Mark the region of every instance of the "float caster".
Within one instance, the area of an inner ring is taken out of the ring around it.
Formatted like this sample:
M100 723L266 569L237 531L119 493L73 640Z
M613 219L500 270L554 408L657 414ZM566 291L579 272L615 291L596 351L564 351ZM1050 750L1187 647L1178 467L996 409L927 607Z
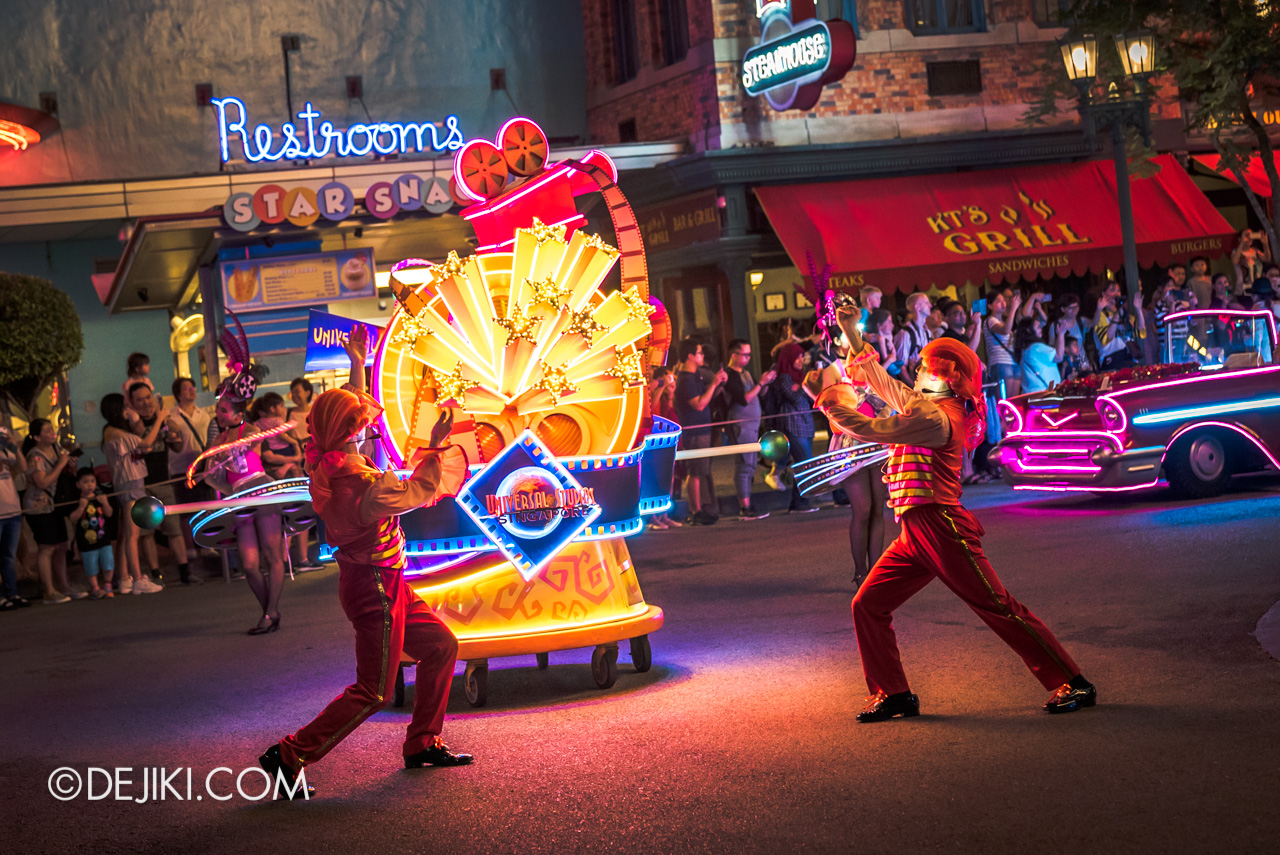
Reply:
M652 662L651 646L647 634L630 639L630 651L634 669L640 674L650 670Z
M617 666L618 648L617 643L596 646L593 652L592 661L592 675L598 687L602 689L609 689L615 684L618 674Z
M464 689L466 697L472 707L483 707L487 701L487 689L488 667L487 660L479 660L467 663L464 674Z
M393 694L393 706L396 708L402 708L405 703L405 688L404 663L400 663L398 667L396 677Z
M537 667L540 670L546 670L549 666L549 654L544 652L535 654L536 655Z

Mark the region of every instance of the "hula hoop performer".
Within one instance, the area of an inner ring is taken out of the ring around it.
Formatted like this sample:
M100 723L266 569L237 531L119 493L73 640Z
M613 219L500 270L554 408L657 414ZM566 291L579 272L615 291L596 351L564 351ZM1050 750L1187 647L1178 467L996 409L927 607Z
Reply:
M861 659L871 698L856 720L867 722L919 715L919 698L909 690L891 621L893 612L936 577L941 580L1022 658L1037 679L1053 693L1043 707L1050 713L1068 712L1096 704L1096 691L1048 628L1005 590L984 553L979 539L985 530L962 505L959 473L963 450L977 446L985 429L985 402L982 396L981 362L965 344L944 338L930 342L921 352L922 365L914 389L889 377L879 364L876 350L863 342L856 326L860 312L854 307L840 307L836 316L851 345L847 368L851 382L864 383L898 414L883 418L870 418L856 410L858 399L850 385L837 385L824 390L816 402L836 429L864 440L893 446L884 470L895 515L901 520L902 532L878 560L853 600L852 611Z
M404 581L404 539L397 516L457 493L468 469L464 450L446 445L453 421L449 410L431 430L431 447L417 450L414 472L403 482L391 471L382 471L357 451L356 438L379 417L382 407L361 389L367 342L363 326L354 327L347 348L352 357L352 385L324 392L314 400L308 419L310 439L306 454L313 508L325 523L326 540L338 548L340 602L356 633L356 681L326 707L314 721L269 748L258 760L275 781L281 773L292 788L299 769L319 760L359 724L389 703L402 655L418 663L414 709L402 750L406 768L467 765L473 761L472 755L452 753L440 738L458 646L451 631Z

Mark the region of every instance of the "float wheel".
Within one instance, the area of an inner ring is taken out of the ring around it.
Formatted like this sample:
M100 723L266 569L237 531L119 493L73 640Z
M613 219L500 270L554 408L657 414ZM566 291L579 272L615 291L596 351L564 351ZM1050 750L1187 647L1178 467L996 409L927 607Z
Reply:
M544 652L535 654L537 662L537 668L540 670L546 670L549 666L549 654Z
M643 635L630 640L630 652L634 670L639 673L644 673L650 670L652 662L651 646L647 635Z
M507 124L498 143L505 161L511 173L521 177L531 175L543 167L548 157L549 151L547 138L539 126L528 119L517 119Z
M467 700L472 707L483 707L487 701L487 689L488 667L487 659L474 662L468 662L465 669L464 678L464 689Z
M598 687L602 689L609 689L615 684L618 674L617 664L618 650L617 644L600 645L594 649L592 659L592 675Z

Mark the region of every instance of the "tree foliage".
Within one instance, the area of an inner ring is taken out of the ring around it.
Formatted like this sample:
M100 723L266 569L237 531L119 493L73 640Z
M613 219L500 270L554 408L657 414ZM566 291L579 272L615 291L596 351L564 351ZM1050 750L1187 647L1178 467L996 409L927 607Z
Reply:
M1274 103L1280 96L1280 0L1072 0L1060 19L1076 33L1091 33L1099 37L1098 68L1103 88L1114 82L1123 89L1126 82L1110 36L1144 27L1155 34L1158 70L1172 74L1180 91L1188 133L1203 133L1222 157L1219 169L1231 173L1245 190L1253 209L1268 230L1272 247L1280 247L1280 204L1275 206L1276 216L1269 219L1264 204L1249 187L1243 175L1253 157L1259 157L1270 182L1273 200L1280 200L1280 178L1275 161L1275 151L1266 128L1252 112L1257 103ZM1052 45L1040 70L1047 83L1038 102L1029 109L1026 119L1032 124L1058 111L1062 99L1074 99L1077 94L1067 79L1057 47Z
M0 390L29 414L38 395L61 374L81 361L84 347L80 321L71 298L44 279L20 274L0 273Z

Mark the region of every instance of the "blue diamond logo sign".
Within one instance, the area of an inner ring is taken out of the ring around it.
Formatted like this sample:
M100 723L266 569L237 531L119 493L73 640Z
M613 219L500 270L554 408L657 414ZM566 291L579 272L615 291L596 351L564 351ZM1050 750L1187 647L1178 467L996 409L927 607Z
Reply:
M467 483L457 496L457 502L517 568L526 581L531 580L546 564L600 515L601 507L595 500L592 488L585 488L530 431L525 431Z

